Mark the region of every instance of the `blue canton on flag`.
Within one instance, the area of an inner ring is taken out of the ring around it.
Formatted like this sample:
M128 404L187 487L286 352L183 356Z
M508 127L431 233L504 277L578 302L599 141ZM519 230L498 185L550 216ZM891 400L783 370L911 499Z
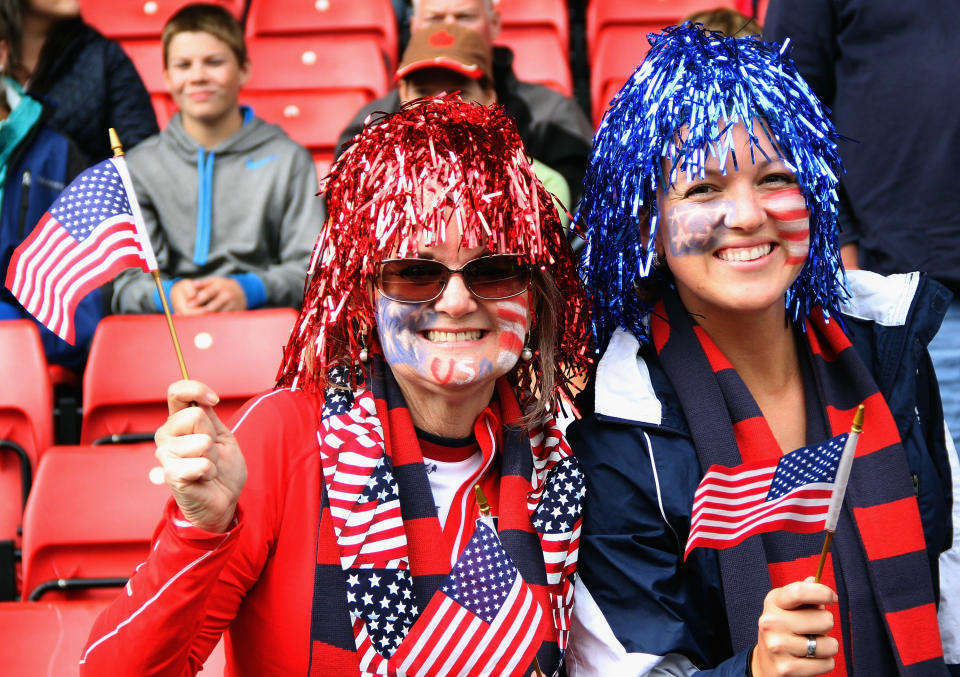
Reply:
M101 222L116 215L133 214L126 195L120 175L111 163L95 166L78 176L76 180L68 186L50 208L48 213L59 221L71 236L79 242L83 242Z
M545 534L559 534L571 532L580 515L580 504L585 492L584 478L575 458L571 456L560 460L553 468L547 480L543 498L532 516L532 523L536 531Z
M771 501L781 497L799 486L823 482L830 483L834 482L847 434L831 439L816 447L804 447L782 457L777 466L766 500Z

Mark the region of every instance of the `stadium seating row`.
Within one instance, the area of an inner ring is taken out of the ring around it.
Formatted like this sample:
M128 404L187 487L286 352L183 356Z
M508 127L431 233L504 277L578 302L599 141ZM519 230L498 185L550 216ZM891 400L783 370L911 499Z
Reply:
M6 499L0 503L0 541L6 543L4 582L9 592L13 588L14 552L22 550L22 582L19 589L22 598L40 598L48 592L69 599L97 596L87 589L94 578L101 588L110 579L125 579L144 556L166 492L161 476L147 480L154 466L152 434L166 418L166 386L181 375L164 315L108 316L97 326L83 383L83 414L80 447L53 446L53 403L49 377L35 325L27 320L0 323L0 359L10 362L6 373L19 375L0 391L0 486ZM247 399L272 387L281 355L297 314L290 308L174 317L189 375L210 384L222 396L217 412L226 421Z
M322 177L332 162L338 135L359 108L389 90L398 56L396 23L389 0L217 0L245 21L252 66L251 78L240 98L264 119L282 126L292 137L311 151ZM645 34L676 22L693 11L730 6L751 14L754 0L593 0L587 4L586 39L591 86L592 118L597 125L611 98L634 69L648 49ZM566 0L499 0L503 26L499 42L514 49L517 77L549 86L568 96L572 95L570 27ZM152 98L162 128L176 110L163 83L160 34L164 21L186 0L155 0L120 5L104 0L86 0L83 5L84 17L110 37L119 41L137 66Z

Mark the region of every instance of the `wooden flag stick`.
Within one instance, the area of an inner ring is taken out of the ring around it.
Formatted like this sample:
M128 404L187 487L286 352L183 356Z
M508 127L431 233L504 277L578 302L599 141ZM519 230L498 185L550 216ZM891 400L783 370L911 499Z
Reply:
M182 377L185 380L189 379L178 337L173 323L171 314L165 292L160 279L159 272L155 270L152 274L158 290L169 330L173 343ZM121 157L125 154L118 135L115 129L111 127L109 130L109 135L110 145L115 157Z
M849 436L845 445L838 468L825 525L826 532L824 542L816 571L815 582L820 583L826 559L836 528L840 510L842 505L859 435L862 431L865 413L864 405L860 404L856 411Z

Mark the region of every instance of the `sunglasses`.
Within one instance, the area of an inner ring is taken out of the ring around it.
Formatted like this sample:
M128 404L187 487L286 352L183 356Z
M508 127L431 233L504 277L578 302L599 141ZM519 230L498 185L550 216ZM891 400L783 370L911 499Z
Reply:
M502 254L480 257L469 262L457 269L452 269L435 260L410 258L386 260L380 263L376 279L376 286L381 295L391 300L403 303L425 303L437 299L443 292L451 275L460 274L467 289L478 298L486 300L499 300L516 296L528 289L532 278L530 266L523 263L517 254Z

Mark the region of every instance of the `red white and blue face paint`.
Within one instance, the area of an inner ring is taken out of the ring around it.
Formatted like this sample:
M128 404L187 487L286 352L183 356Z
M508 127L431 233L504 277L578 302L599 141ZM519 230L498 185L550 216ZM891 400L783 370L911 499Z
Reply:
M419 386L461 388L479 384L489 384L515 367L523 346L529 320L528 291L521 295L504 300L490 301L473 298L475 309L463 316L452 317L435 309L437 301L419 304L400 303L378 296L376 312L378 332L385 358L399 381L415 387ZM464 288L456 293L469 294Z
M767 213L776 223L776 227L780 238L788 254L786 261L787 265L794 265L804 263L808 255L810 243L809 213L802 193L799 187L795 186L767 194L762 199L762 203Z

